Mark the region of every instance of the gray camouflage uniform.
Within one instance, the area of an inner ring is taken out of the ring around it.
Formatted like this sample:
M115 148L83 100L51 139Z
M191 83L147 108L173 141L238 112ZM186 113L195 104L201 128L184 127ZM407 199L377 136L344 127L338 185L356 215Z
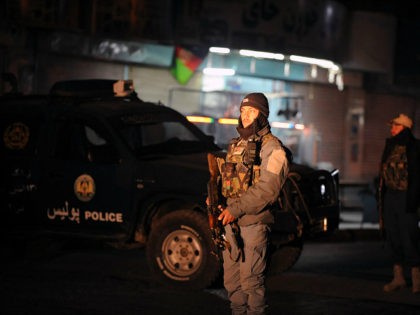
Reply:
M288 172L289 166L284 149L277 138L271 135L269 127L263 129L257 133L257 140L261 140L264 135L270 134L263 142L259 153L260 161L260 174L259 179L237 198L227 198L227 207L230 213L237 218L240 229L240 235L243 241L244 260L240 256L238 248L234 245L230 251L226 249L223 253L224 265L224 284L231 302L232 314L264 314L267 307L265 295L265 273L268 256L268 246L270 226L275 220L271 211L271 205L276 202ZM235 244L231 226L226 225L226 237L231 244Z

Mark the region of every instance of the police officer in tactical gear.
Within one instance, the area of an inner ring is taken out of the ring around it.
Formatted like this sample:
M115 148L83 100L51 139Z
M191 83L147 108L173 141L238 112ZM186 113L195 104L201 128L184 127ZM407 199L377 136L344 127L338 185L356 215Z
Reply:
M265 295L265 277L268 255L268 246L270 225L275 221L271 209L278 199L280 191L286 179L291 158L290 151L282 145L281 141L271 134L270 127L268 120L269 112L268 100L263 93L250 93L241 101L239 123L237 129L240 137L232 139L228 147L226 159L218 162L222 180L222 193L226 199L226 207L219 207L222 211L218 218L225 225L226 237L231 246L223 251L224 285L227 291L231 306L232 314L265 314L267 306ZM239 231L233 231L231 223L236 222L239 227ZM239 233L241 241L239 243L234 233Z
M412 119L403 113L389 121L391 137L387 138L382 156L380 175L380 180L383 199L378 201L383 203L383 218L387 248L390 252L393 263L393 279L383 287L385 292L391 292L406 287L403 268L405 266L411 268L412 286L412 293L420 294L420 240L419 219L417 211L420 205L420 141L414 137L411 131L413 124Z

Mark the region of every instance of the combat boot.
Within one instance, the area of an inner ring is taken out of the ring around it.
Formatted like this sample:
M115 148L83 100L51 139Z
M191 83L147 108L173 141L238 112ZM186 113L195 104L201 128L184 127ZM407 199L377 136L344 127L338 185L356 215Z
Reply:
M414 267L411 269L412 279L412 292L416 294L416 293L420 293L420 267Z
M406 282L404 278L403 269L402 265L397 264L393 266L393 278L391 282L386 284L383 288L385 292L389 292L401 289L402 288L406 287Z

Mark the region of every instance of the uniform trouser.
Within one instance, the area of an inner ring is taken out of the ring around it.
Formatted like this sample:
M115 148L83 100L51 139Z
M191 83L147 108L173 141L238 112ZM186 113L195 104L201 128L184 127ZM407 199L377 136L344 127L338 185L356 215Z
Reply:
M386 245L391 254L391 258L394 264L403 264L411 267L416 266L420 266L420 232L418 224L419 220L417 213L406 213L406 191L400 191L388 190L384 197L384 224L386 239Z
M230 225L226 226L226 236L232 247L230 251L226 249L223 253L224 279L224 285L228 293L228 296L231 303L232 314L236 315L265 314L265 310L267 306L265 295L265 272L268 256L268 241L269 229L268 225L262 224L255 224L250 226L240 227L240 232L244 246L244 260L240 257L238 249L233 238L232 231Z

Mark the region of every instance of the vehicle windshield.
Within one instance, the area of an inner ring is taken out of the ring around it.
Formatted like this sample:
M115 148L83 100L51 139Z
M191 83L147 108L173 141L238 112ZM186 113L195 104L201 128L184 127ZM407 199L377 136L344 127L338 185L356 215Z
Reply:
M159 119L138 119L134 116L125 116L120 119L119 129L119 133L130 148L136 155L157 154L183 154L188 153L199 152L211 149L211 142L209 142L204 134L200 138L200 130L194 131L180 121L174 121Z

